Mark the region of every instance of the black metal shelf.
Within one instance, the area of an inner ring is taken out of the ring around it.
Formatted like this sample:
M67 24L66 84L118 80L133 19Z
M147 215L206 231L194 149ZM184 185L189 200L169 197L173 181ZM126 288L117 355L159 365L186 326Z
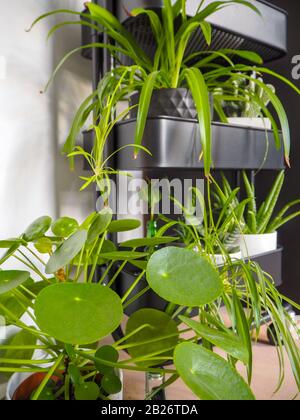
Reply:
M133 148L129 147L125 148L118 153L113 164L116 169L121 170L180 169L203 169L203 160L198 160L202 150L200 139L199 126L198 121L169 117L149 118L145 129L142 144L152 153L152 157L141 150L137 158L133 160ZM213 168L223 170L255 170L263 168L265 170L279 170L284 168L284 154L283 149L277 150L274 143L274 137L272 131L235 125L224 124L217 122L212 122L212 154ZM113 136L114 140L114 151L127 144L132 144L135 136L136 120L131 118L116 125ZM84 135L85 150L91 150L93 139L92 133L85 131ZM268 138L266 141L266 133Z
M285 55L287 51L287 13L283 10L263 0L252 0L262 14L262 17L257 14L248 8L241 5L233 5L223 9L208 19L213 28L212 42L210 46L207 46L201 30L196 31L190 40L187 54L191 54L198 51L205 50L218 50L224 48L249 50L259 53L265 62L273 61ZM135 8L144 8L161 9L163 4L163 0L125 0L112 3L113 10L116 16L132 34L150 57L154 56L156 45L149 20L146 15L141 15L137 17L130 16L130 11ZM192 17L196 12L199 3L194 0L187 0L187 14ZM88 27L82 27L83 35L83 44L88 44L91 40L91 33ZM85 49L82 54L87 58L92 58L92 51ZM131 64L126 58L122 57L123 64ZM111 0L106 1L111 4Z

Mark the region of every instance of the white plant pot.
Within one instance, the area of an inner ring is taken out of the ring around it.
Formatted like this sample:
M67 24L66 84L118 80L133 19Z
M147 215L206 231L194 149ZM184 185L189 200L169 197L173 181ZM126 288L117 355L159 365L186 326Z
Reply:
M265 129L269 130L272 128L271 121L267 118L240 118L236 117L238 118L228 118L228 123L232 125L236 125L245 126L253 128Z
M20 384L32 375L32 373L16 373L11 376L11 377L8 383L6 393L6 400L12 400L15 393ZM123 388L122 386L122 390L117 394L110 396L110 399L116 401L123 400ZM123 385L123 375L122 371L118 370L117 373L120 378Z
M226 263L227 259L223 254L213 254L215 255L210 255L210 258L213 263L218 266L222 266ZM229 254L231 261L234 261L242 259L242 254L240 251L235 253Z
M277 231L273 233L263 234L250 234L240 235L238 240L238 244L240 247L243 258L251 257L268 252L273 251L277 249L277 242L278 236Z

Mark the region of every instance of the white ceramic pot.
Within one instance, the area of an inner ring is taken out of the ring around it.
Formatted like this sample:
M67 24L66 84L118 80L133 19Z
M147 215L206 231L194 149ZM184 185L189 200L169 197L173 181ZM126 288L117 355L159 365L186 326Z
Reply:
M215 255L210 255L210 258L213 263L218 266L222 266L226 263L227 257L222 254L213 254ZM229 254L231 261L239 260L242 259L242 254L240 251L235 253Z
M273 233L263 234L250 234L240 235L238 242L238 244L240 247L243 258L251 257L268 252L273 251L277 249L277 242L278 236L277 231Z
M265 129L269 130L272 128L271 121L267 118L228 118L228 123L232 125L236 125L245 126L253 128Z
M16 373L11 376L11 377L8 383L6 393L6 400L12 400L14 394L20 384L32 375L32 373ZM109 399L117 401L123 400L123 387L122 385L122 390L117 394L111 395ZM123 375L122 371L118 370L117 373L120 378L123 385Z

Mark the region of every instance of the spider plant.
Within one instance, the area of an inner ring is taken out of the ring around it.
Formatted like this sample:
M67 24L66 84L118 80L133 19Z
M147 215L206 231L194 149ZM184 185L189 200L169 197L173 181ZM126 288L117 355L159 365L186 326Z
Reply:
M232 4L242 4L258 12L254 5L248 1L240 0L216 1L204 7L203 2L200 3L197 13L193 18L188 19L185 12L186 1L178 1L172 6L170 0L164 0L164 6L162 10L162 19L157 12L146 9L137 9L132 11L132 15L146 14L149 18L157 43L157 50L153 59L147 56L131 35L109 11L102 7L89 2L86 5L90 13L82 13L66 10L57 10L41 16L34 22L32 26L44 18L59 13L67 13L84 17L83 21L73 23L85 25L99 32L106 32L114 44L93 43L76 49L65 56L54 72L53 77L68 57L82 48L107 48L118 62L119 60L118 54L122 54L130 58L139 69L142 82L136 89L141 91L135 138L135 157L139 151L139 145L141 144L151 98L154 89L186 87L190 89L195 102L198 115L206 176L209 172L211 161L211 118L209 90L202 71L198 63L192 66L187 65L194 57L185 55L190 38L196 30L201 29L207 43L210 44L212 33L211 26L205 19L219 10ZM256 54L251 53L227 50L227 52L214 53L214 58L234 54L252 59L257 62L262 62ZM50 31L49 36L62 26L72 24L68 21L54 26ZM175 31L175 22L180 17L181 24L177 31ZM206 57L203 61L209 65L211 60Z
M120 67L106 74L103 79L99 82L97 90L85 100L76 113L71 129L63 149L70 159L71 167L73 167L73 161L75 157L82 156L88 163L89 167L93 174L87 177L80 177L84 182L80 190L87 188L91 183L95 183L98 187L99 191L110 185L109 176L121 173L108 166L113 159L115 155L125 148L130 147L138 147L133 144L129 144L117 150L113 150L111 154L105 151L110 148L111 133L115 125L121 120L125 118L133 107L129 107L117 114L117 104L124 99L130 90L130 81L136 73L136 67ZM82 128L86 123L91 114L93 115L93 123L89 128L94 131L94 143L91 151L86 151L80 146L76 146L76 140L78 135ZM148 150L139 144L138 149L146 153L151 154Z
M209 16L223 8L238 3L250 8L255 12L258 12L253 4L243 0L213 1L207 7L200 1L198 11L194 17L188 18L185 11L186 1L178 1L172 6L170 0L164 0L164 6L162 10L162 16L157 12L147 9L138 9L131 11L132 15L146 14L151 24L157 45L154 58L148 57L124 26L107 10L90 2L86 3L89 13L81 13L70 10L56 10L41 16L33 23L32 27L36 25L40 20L51 15L64 13L84 17L81 21L67 21L56 25L50 30L49 37L64 25L81 24L89 27L94 30L107 33L112 42L107 44L101 43L92 43L69 52L61 61L54 72L50 82L63 64L72 54L79 51L83 48L91 48L108 49L118 65L121 53L132 60L135 66L135 74L139 82L136 86L132 85L133 78L130 79L131 89L127 94L131 93L136 90L140 92L140 96L135 137L135 157L139 151L142 140L152 93L156 89L184 87L190 89L197 109L202 144L205 172L207 176L211 166L211 124L210 97L209 93L214 94L215 101L214 106L222 121L228 122L221 105L222 101L251 103L260 108L263 115L271 120L276 146L280 149L281 143L279 127L276 121L277 115L281 127L286 160L289 165L290 143L290 132L287 116L281 101L270 86L262 81L260 75L266 75L274 77L287 84L299 94L300 90L296 86L279 74L261 66L262 60L258 55L252 52L240 50L201 51L187 56L186 51L191 36L200 28L209 46L212 35L211 25L206 20ZM242 86L238 88L238 96L232 92L232 84L239 81L241 77L256 88L251 90ZM254 64L248 65L235 63L235 58L245 60ZM266 105L266 101L270 103L274 109L275 114L270 111ZM180 21L180 25L175 25L175 21ZM259 76L254 78L253 71Z

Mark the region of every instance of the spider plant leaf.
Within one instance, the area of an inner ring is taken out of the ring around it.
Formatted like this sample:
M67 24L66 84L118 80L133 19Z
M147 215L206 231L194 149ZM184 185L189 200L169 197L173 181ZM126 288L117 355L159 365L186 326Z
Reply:
M248 353L244 346L244 345L240 338L231 331L227 330L226 332L211 328L205 325L184 316L179 316L180 320L189 327L193 329L198 335L208 341L215 346L222 349L228 354L246 364L248 363Z
M212 37L212 27L210 23L205 21L204 22L200 22L201 29L207 44L209 46L211 45Z
M164 31L164 35L166 42L167 47L166 49L167 59L168 57L169 68L172 69L175 67L175 46L174 25L174 21L173 10L171 2L171 0L164 0L164 6L162 10L163 27Z
M264 91L268 96L278 116L280 123L282 131L284 149L285 153L285 159L288 166L290 166L289 158L290 154L290 129L288 120L286 112L281 102L276 94L263 82L258 79L255 79L249 76L245 75L243 76L251 81L255 83L264 90Z
M186 22L182 24L180 28L176 34L176 38L179 39L189 23L189 22L202 21L203 21L216 12L226 7L236 4L241 4L247 7L248 7L254 11L259 14L261 14L260 12L251 2L243 0L234 0L230 1L214 1L212 2L193 17Z
M72 10L66 9L56 9L56 10L45 13L36 18L31 25L26 31L26 32L30 32L38 23L44 19L52 16L58 14L68 14L75 15L91 19L91 17L89 14L77 12Z
M208 176L210 172L211 162L211 146L212 140L211 125L211 121L210 100L208 91L206 83L202 74L200 70L196 68L184 69L184 76L186 79L196 105L198 116L200 130L200 134L203 152L204 162L204 167L205 175Z
M148 16L155 38L158 46L163 40L162 41L163 34L163 30L162 26L161 21L157 13L152 10L148 9L138 8L136 8L130 11L132 16L137 16L141 14L145 14Z
M256 64L262 64L263 62L263 60L260 55L254 52L245 50L222 49L221 49L219 52L221 52L227 55L235 55L248 61L252 62Z
M62 150L62 153L66 154L70 154L74 149L76 143L77 137L85 123L88 117L86 111L90 104L96 96L97 92L95 92L88 96L80 106L77 111L75 117L73 121L72 126ZM74 159L70 158L70 163L72 170L74 167ZM95 106L95 103L91 108L88 109L91 113Z
M244 310L240 301L235 291L233 291L233 309L235 316L235 320L236 326L235 324L236 331L239 336L244 344L247 350L248 354L247 367L248 375L248 379L249 383L251 382L252 372L253 357L252 352L252 345L250 331L250 327L247 320Z
M134 142L136 146L141 146L143 136L148 114L151 99L157 77L158 77L159 73L157 70L156 72L150 73L145 80L140 96L138 112L136 124L135 138ZM134 158L137 158L139 150L139 148L135 146L134 153Z
M108 49L109 51L116 52L126 55L131 58L134 59L134 55L133 57L129 52L122 48L114 46L110 44L98 43L91 43L86 45L78 47L68 52L61 60L54 70L52 74L43 91L43 93L45 93L57 74L58 72L64 64L70 57L76 53L81 51L84 49L95 48Z
M53 26L50 30L47 35L47 40L49 40L56 32L58 30L65 26L76 25L84 26L89 27L89 28L98 32L101 31L101 27L100 29L99 26L93 24L85 21L83 20L79 20L81 21L67 21L59 23Z

